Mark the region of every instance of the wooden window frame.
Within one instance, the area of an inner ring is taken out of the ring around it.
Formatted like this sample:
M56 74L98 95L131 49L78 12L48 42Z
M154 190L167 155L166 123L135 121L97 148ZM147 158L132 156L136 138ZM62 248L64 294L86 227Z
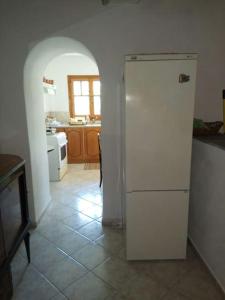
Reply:
M76 115L74 101L75 96L73 92L73 82L76 81L88 81L89 83L89 97L90 115L89 113L90 120L94 119L99 120L101 120L101 115L95 115L94 112L94 102L93 85L93 81L99 80L100 82L100 76L98 75L69 75L67 76L68 86L69 106L70 117L73 118L76 116L80 116L81 115ZM100 96L101 98L101 93Z

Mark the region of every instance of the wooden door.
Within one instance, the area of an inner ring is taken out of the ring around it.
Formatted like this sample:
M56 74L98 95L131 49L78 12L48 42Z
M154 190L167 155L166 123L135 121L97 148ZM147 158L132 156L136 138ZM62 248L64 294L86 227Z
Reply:
M84 129L84 139L85 157L85 162L92 163L99 162L99 156L98 137L98 133L100 133L100 127L89 127Z
M68 155L68 163L80 163L84 162L84 145L83 132L83 128L79 127L81 128L66 128L65 130L67 135L68 143L67 147Z

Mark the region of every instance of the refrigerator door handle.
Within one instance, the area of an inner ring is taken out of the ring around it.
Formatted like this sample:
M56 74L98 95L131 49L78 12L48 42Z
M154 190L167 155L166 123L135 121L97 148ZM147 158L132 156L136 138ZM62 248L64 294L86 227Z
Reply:
M185 74L180 74L179 77L179 83L182 83L190 81L190 76Z

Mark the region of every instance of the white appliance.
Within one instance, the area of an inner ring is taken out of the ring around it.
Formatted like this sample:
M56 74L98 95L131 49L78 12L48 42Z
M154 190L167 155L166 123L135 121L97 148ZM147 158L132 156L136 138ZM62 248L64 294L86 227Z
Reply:
M67 171L67 140L66 135L63 131L58 133L52 134L51 135L47 135L47 142L48 146L51 146L55 149L49 152L48 151L49 171L50 181L60 181Z
M127 260L178 259L186 258L187 227L188 221L189 189L192 134L197 58L197 54L163 54L161 55L132 55L126 56L125 69L125 86L126 96L125 119L125 169L126 191L126 215L127 237Z

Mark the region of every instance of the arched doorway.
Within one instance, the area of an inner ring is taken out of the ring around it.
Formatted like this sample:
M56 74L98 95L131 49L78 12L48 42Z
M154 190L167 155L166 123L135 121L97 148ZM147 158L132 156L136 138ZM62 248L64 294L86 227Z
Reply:
M73 53L79 55L84 55L93 60L95 60L90 51L81 43L70 38L64 37L53 37L38 43L31 51L26 61L24 69L24 81L25 101L30 153L31 163L31 178L33 193L33 198L30 207L33 224L38 223L38 222L51 200L49 185L49 175L48 166L47 147L45 131L45 118L43 98L43 90L42 81L44 72L48 63L56 57L68 53Z

